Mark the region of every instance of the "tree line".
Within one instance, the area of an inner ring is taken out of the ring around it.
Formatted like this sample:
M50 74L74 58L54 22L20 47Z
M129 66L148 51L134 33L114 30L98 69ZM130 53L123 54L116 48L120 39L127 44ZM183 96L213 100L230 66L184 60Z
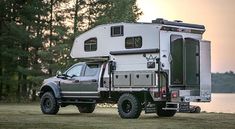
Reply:
M84 32L100 24L120 22L136 22L142 13L136 4L136 0L1 0L0 9L0 100L4 101L28 101L30 99L35 100L35 92L40 86L43 79L55 74L58 69L62 70L79 60L69 58L70 51L74 38Z
M213 73L212 76L212 92L215 93L235 93L235 73L232 71L228 71L230 72L220 73Z

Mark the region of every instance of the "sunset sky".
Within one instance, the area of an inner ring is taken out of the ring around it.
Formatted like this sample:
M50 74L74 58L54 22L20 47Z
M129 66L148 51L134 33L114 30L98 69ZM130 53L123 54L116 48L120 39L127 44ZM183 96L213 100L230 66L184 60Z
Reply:
M212 57L212 72L223 72L231 70L235 72L235 12L235 0L137 0L138 7L140 7L144 14L140 18L139 22L151 22L151 20L158 18L163 18L169 20L180 20L191 23L202 24L206 26L206 31L204 34L204 39L211 41L212 53L211 51Z

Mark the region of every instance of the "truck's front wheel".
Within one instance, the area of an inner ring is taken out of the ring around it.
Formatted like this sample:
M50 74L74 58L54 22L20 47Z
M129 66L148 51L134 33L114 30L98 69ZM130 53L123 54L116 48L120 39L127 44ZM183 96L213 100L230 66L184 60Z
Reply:
M57 102L55 97L54 97L53 93L49 92L47 92L42 95L40 103L41 107L41 111L45 114L56 114L59 110L59 106Z
M141 104L138 99L134 95L127 93L125 94L124 94L119 98L118 105L118 111L121 118L137 118L139 117L142 110L141 105Z
M158 102L156 105L157 110L156 111L158 112L156 112L159 117L172 117L176 114L176 110L164 110L163 108L165 107L166 103L164 102Z
M91 113L95 110L96 104L92 104L94 103L90 104L81 104L77 105L78 109L80 113Z

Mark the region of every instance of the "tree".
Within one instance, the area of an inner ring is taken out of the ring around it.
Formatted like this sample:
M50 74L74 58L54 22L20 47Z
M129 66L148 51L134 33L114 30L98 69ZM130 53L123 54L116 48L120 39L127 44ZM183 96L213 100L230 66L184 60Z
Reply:
M97 9L101 11L98 12L98 17L94 18L96 19L96 21L93 26L97 25L107 23L126 22L136 22L139 18L140 15L142 15L142 11L138 8L136 4L136 0L99 0L97 3Z
M135 22L142 13L136 5L134 0L98 0L45 0L41 1L35 0L2 0L0 6L1 11L0 12L0 100L5 98L9 99L15 97L20 101L23 99L27 100L32 91L35 96L36 89L39 88L43 79L55 74L58 69L64 69L78 60L73 59L69 56L73 41L75 37L95 26L101 24L117 22Z

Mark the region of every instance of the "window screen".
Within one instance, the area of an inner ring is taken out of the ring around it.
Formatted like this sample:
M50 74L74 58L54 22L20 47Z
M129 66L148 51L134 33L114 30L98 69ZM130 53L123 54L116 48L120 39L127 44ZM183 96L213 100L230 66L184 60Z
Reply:
M111 29L111 37L122 36L123 36L123 26L112 26Z
M97 49L97 38L91 38L87 40L84 42L84 49L86 52L91 51L96 51Z
M171 35L170 40L171 42L170 47L172 60L171 63L171 84L174 85L183 85L184 79L183 81L184 77L184 61L183 57L184 59L183 50L183 37L180 35Z
M125 48L128 49L137 48L141 48L142 46L142 37L138 36L139 37L127 37L125 40Z

